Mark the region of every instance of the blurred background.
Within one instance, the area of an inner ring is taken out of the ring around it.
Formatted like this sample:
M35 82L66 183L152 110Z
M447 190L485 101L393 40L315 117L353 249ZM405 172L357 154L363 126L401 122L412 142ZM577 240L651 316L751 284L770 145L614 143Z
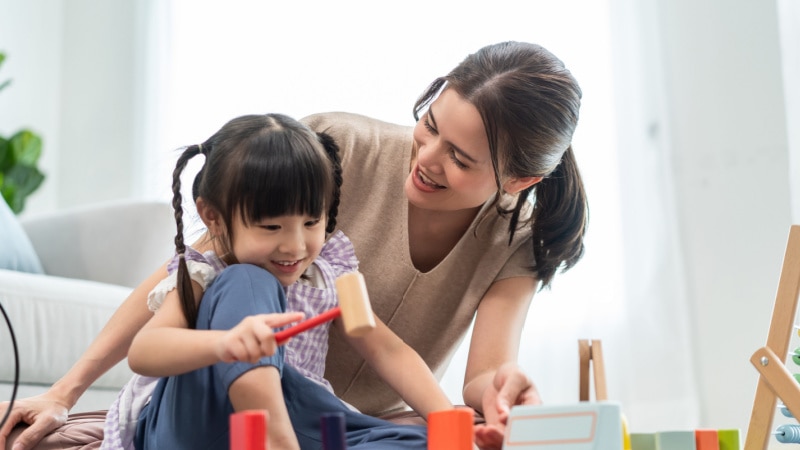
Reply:
M28 200L22 216L117 199L170 199L171 170L180 147L201 142L236 115L278 111L299 118L318 111L349 111L412 126L412 104L429 83L483 45L512 39L539 43L560 57L582 85L583 103L574 146L590 198L591 218L585 258L572 271L556 277L551 290L534 295L519 357L548 404L578 401L578 338L602 339L610 398L621 402L632 432L705 427L747 429L758 375L748 358L765 343L790 224L800 222L800 5L797 0L544 0L473 2L414 0L399 2L340 1L38 0L0 0L0 52L6 52L0 79L12 81L0 94L0 134L8 135L23 127L35 130L44 139L40 167L47 179ZM442 382L455 403L459 403L466 352L459 350Z

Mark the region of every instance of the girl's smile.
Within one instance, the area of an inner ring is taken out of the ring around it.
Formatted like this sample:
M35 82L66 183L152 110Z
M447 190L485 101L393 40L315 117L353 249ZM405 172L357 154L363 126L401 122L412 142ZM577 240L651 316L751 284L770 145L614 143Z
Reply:
M254 223L244 225L237 214L234 221L234 233L233 252L238 262L256 265L264 268L277 278L283 286L289 286L297 281L319 255L325 240L325 218L319 218L306 215L287 215L271 218L264 218Z

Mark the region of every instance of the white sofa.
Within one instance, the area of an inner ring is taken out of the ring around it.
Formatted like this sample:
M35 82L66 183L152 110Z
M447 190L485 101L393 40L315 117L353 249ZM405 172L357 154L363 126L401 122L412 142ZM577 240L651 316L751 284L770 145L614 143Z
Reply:
M34 274L0 269L0 302L9 316L19 349L20 378L17 399L43 392L75 363L118 306L136 286L172 255L175 226L172 209L167 203L127 200L92 205L23 218L21 223L33 246L46 274ZM107 409L122 386L132 374L124 360L94 383L72 411ZM15 367L10 336L4 320L0 316L0 402L11 397Z

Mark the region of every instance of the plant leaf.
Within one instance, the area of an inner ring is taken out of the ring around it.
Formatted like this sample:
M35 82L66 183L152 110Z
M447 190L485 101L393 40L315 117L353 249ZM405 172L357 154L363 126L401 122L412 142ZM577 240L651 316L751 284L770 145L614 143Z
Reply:
M9 141L1 136L0 137L0 175L4 172L8 170L12 164L12 156L10 149ZM2 185L1 181L0 185Z
M17 164L34 167L41 154L42 148L42 140L38 135L27 129L23 129L14 134L9 140L13 157Z
M12 211L17 214L22 211L22 209L24 206L24 198L17 193L16 189L12 186L2 185L0 188L0 192L3 198L9 206Z
M9 170L6 174L4 182L4 185L10 186L14 188L17 194L24 197L29 195L33 192L40 186L44 179L44 175L35 167L19 165L16 165Z

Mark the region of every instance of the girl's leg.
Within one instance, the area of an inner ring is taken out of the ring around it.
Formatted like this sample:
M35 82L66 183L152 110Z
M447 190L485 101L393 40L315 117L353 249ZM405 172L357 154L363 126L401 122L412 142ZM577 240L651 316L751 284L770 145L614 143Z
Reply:
M371 450L416 449L425 450L427 446L427 430L426 426L399 425L351 410L328 390L303 376L291 367L285 366L282 381L283 391L289 413L302 450L318 450L322 448L320 418L323 413L342 412L345 416L347 445L350 450L360 449Z
M228 396L230 385L242 375L257 367L272 366L280 372L283 366L283 347L279 347L278 352L271 357L262 358L257 364L241 363L221 363L181 375L160 379L151 400L142 412L138 426L135 442L137 449L229 449L229 416L234 411ZM205 293L199 306L197 329L231 329L248 315L283 312L286 307L285 293L279 282L267 271L252 265L236 264L225 269L209 287Z

